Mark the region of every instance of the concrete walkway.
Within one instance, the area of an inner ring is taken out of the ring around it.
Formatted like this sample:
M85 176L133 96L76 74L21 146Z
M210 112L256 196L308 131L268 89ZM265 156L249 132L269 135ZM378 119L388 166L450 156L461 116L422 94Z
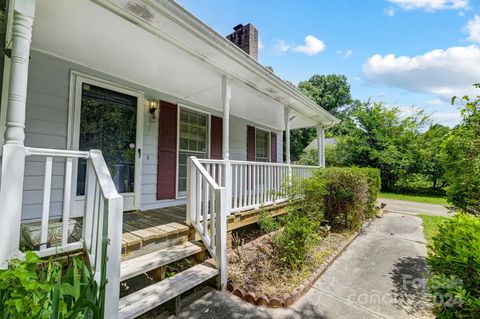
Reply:
M384 199L382 198L378 200L378 202L387 204L386 208L384 208L388 211L399 212L407 214L425 214L432 215L449 216L453 216L449 209L445 206L436 204L423 203L391 199Z
M228 293L212 290L199 299L184 306L177 318L329 318L433 318L430 310L431 306L423 286L422 274L425 270L425 257L427 252L424 241L422 222L420 218L412 215L387 212L381 219L374 220L334 263L307 294L297 303L286 309L269 309L253 306ZM421 211L413 211L413 213L426 213L423 207ZM444 211L434 211L430 213L444 214Z

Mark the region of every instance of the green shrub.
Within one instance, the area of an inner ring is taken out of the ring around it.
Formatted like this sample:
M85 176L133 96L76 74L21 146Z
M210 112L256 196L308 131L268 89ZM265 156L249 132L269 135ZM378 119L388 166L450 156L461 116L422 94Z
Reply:
M376 168L359 168L359 170L365 174L368 187L368 194L367 209L366 216L370 218L371 217L375 216L377 212L376 208L376 204L381 188L381 177L380 170Z
M369 200L369 185L366 175L361 168L325 168L317 172L312 178L324 180L318 184L324 183L326 190L324 197L324 219L331 225L333 229L356 229L360 227L367 216Z
M313 248L318 242L320 238L316 232L319 224L305 215L293 212L286 215L282 220L284 227L274 238L274 243L278 246L280 255L280 260L285 264L293 269L295 269L305 261L307 254L311 252Z
M438 234L434 237L427 260L431 273L428 282L428 287L434 298L434 312L438 318L480 318L480 218L463 214L459 214L440 225Z
M272 238L273 243L278 247L280 258L286 265L292 268L296 268L304 262L306 257L318 242L325 231L321 229L321 225L325 221L336 230L347 229L356 229L361 226L365 219L373 214L377 197L380 189L380 174L378 169L350 168L326 168L315 171L312 177L301 181L294 177L283 185L283 192L286 192L289 204L287 208L289 212L278 222L264 212L260 212L259 223L264 232L269 233L283 225L283 229Z
M274 217L264 209L260 209L260 211L258 219L258 223L262 231L266 234L268 234L277 230L280 228L280 224L276 221Z
M42 261L34 252L27 252L24 261L12 260L7 270L0 270L0 318L49 318L53 319L62 318L84 318L85 309L89 309L94 318L99 318L100 302L98 298L99 289L86 265L79 258L73 258L72 263L64 273L61 263L52 261Z

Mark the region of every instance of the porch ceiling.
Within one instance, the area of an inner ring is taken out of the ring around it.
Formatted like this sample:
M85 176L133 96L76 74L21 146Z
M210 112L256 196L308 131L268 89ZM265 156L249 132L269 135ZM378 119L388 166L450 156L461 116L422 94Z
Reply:
M163 3L172 6L174 10L184 10L169 1L152 1L149 8L142 0L98 1L102 6L89 1L48 0L50 1L38 1L34 25L32 49L58 56L110 75L175 97L222 111L221 86L221 74L228 74L233 78L232 87L231 114L280 130L284 129L283 118L283 108L286 104L292 108L292 128L312 126L321 123L329 125L336 120L320 108L316 109L291 92L277 84L273 75L258 74L259 64L256 68L249 57L242 53L247 62L237 61L226 55L224 49L207 44L207 40L181 26L175 18L159 11L169 6L159 6ZM226 47L237 55L238 49ZM253 69L247 69L248 65L253 65ZM187 11L179 11L185 15Z

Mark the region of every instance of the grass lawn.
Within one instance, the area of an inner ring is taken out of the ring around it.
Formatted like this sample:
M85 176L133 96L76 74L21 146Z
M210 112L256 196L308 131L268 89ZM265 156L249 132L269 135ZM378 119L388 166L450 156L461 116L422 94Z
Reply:
M438 233L438 228L441 223L449 218L450 217L436 216L422 214L418 216L421 217L423 221L424 231L424 235L426 239L428 244L431 244L432 242L433 237Z
M444 205L448 205L446 197L427 195L413 195L403 194L389 193L381 192L379 196L379 198L393 199L401 200L418 202L435 204Z

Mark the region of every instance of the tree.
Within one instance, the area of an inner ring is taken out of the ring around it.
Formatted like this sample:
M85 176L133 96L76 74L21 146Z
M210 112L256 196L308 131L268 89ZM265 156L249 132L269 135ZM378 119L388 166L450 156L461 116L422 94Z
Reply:
M412 144L420 134L420 130L428 118L420 111L414 111L413 115L401 119L399 108L388 108L380 103L362 103L358 102L352 107L351 116L351 126L348 133L338 139L333 158L342 165L349 166L354 165L358 166L380 168L382 180L382 189L393 190L397 187L397 183L411 172L411 168L417 160L413 151Z
M326 75L317 75L312 76L309 80L300 82L298 88L307 96L317 103L321 107L335 115L339 113L342 108L352 103L352 99L350 91L350 86L346 76L334 74Z
M308 80L300 82L298 86L299 90L314 101L321 107L337 116L341 118L346 118L341 114L345 114L345 107L352 103L350 88L346 76L333 74L327 75L318 75L314 75ZM303 128L301 129L295 129L291 131L291 159L296 162L300 157L307 145L316 138L316 132L315 128Z
M443 148L444 160L446 164L446 177L449 182L449 187L447 191L449 202L467 212L480 215L480 95L473 100L465 96L462 100L464 104L461 111L462 117L462 123L456 126L446 141ZM479 83L475 87L480 88ZM452 103L456 100L453 98Z
M425 177L429 182L434 190L439 190L446 186L447 182L445 178L445 162L442 156L442 143L446 140L450 133L450 129L448 127L438 124L434 124L424 133L419 136L416 142L413 150L416 154L417 161L412 166L412 173L418 173Z

